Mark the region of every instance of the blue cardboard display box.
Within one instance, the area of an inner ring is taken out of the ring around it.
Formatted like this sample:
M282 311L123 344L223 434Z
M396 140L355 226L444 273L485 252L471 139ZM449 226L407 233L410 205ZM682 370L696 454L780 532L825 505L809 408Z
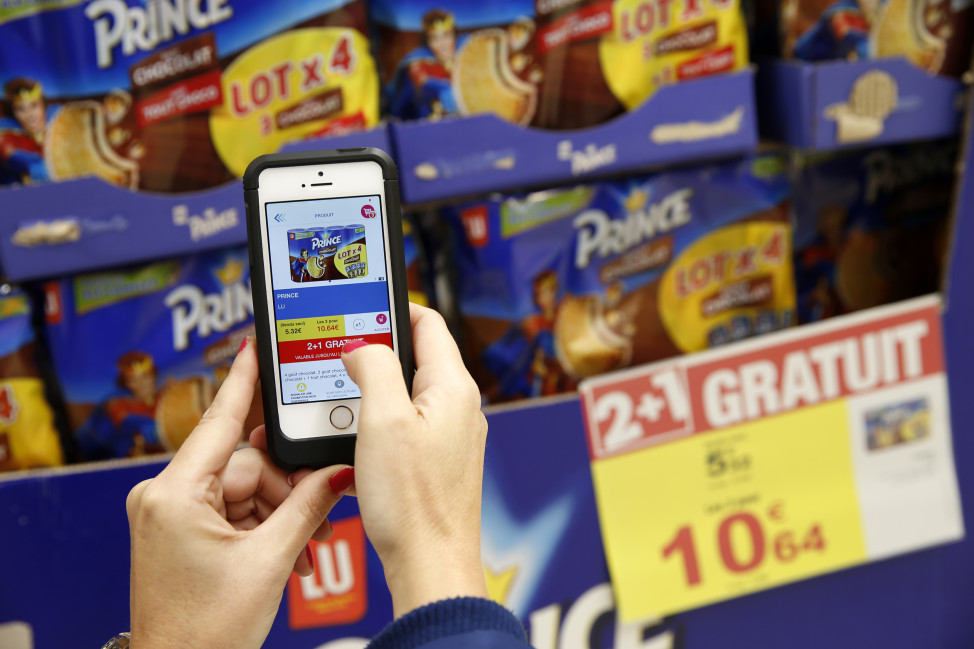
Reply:
M53 277L192 253L247 242L242 185L236 181L204 191L182 194L155 194L128 190L92 177L33 186L16 186L0 190L4 209L0 216L0 267L9 280L17 282ZM391 147L385 126L373 130L326 138L301 141L281 148L284 152L369 146L389 151Z
M679 164L741 154L753 150L757 143L757 118L754 97L754 71L749 69L737 73L708 77L664 87L639 107L602 125L574 131L551 131L524 127L506 122L490 114L447 118L436 121L390 123L399 169L404 204L418 204L507 190L537 188L663 165Z
M811 63L792 61L777 61L759 65L757 79L757 99L762 136L808 150L824 151L841 148L881 145L914 140L942 138L959 133L964 114L967 86L960 80L932 75L899 58L856 62L838 61Z

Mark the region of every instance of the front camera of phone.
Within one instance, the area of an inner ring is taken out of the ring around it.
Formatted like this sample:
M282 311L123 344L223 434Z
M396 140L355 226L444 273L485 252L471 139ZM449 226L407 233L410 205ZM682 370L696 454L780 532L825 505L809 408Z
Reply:
M323 176L323 172L321 171L319 171L318 174L319 177L322 177Z
M305 186L305 184L302 184L301 187L304 188Z

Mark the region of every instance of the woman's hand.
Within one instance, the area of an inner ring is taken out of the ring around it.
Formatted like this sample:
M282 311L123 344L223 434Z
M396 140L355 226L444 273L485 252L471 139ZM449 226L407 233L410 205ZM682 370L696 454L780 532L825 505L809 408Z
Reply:
M263 451L253 448L235 451L254 392L258 372L253 340L246 340L228 376L202 420L166 468L156 478L140 483L130 492L127 503L131 537L131 587L132 643L139 649L191 647L247 649L261 646L276 616L290 571L305 575L312 573L311 556L306 547L310 537L324 542L332 532L326 516L341 496L330 489L328 480L343 467L332 467L306 475L292 489L286 473L274 466Z
M464 366L460 353L441 316L436 311L410 304L416 366L412 400L406 389L399 360L386 345L346 346L342 358L352 379L362 391L355 459L355 486L365 530L383 563L397 618L420 605L453 596L487 597L480 551L481 494L487 423L480 409L480 392Z

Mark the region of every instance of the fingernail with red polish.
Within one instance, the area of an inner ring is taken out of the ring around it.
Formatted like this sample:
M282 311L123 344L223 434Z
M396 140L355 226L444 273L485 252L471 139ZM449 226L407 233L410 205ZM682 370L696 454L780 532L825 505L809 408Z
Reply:
M246 346L248 340L245 336L241 343L237 353L239 354Z
M313 570L314 568L314 560L312 551L310 545L306 545L305 550L305 554L309 564Z
M341 494L353 484L354 480L354 467L345 467L329 478L329 485L332 491L336 494Z
M361 347L368 345L368 343L362 340L353 340L344 344L342 350L342 354L346 354L351 352Z

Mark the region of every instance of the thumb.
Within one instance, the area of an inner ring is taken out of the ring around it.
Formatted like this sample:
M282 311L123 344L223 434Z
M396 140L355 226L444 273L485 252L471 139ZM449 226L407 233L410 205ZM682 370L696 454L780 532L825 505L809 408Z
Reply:
M344 492L336 493L330 487L329 480L346 466L336 465L316 471L302 479L278 507L253 533L265 537L267 545L283 555L288 563L292 563L324 521Z
M412 403L404 381L402 367L398 358L389 346L378 344L368 344L352 342L343 347L342 359L351 379L360 388L362 395L361 410L378 407L390 412L412 411Z

